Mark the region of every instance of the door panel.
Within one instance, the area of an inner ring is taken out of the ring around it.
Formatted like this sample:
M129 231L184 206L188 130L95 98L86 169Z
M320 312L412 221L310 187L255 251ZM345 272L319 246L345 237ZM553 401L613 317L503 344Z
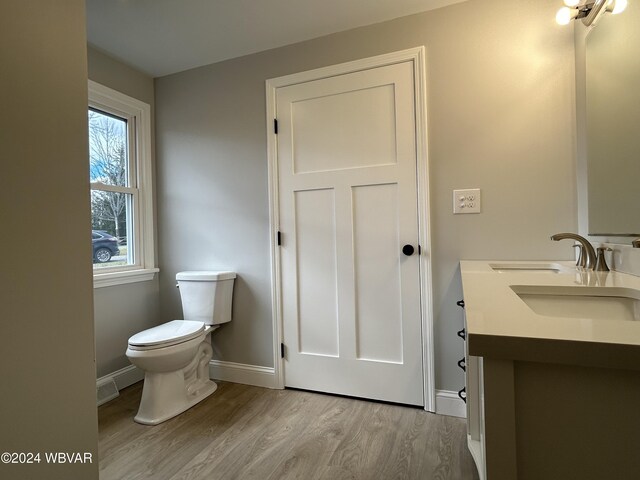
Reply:
M295 387L417 405L423 405L423 390L419 261L417 255L406 257L400 251L404 244L418 245L414 74L412 61L277 88L276 107L279 126L278 153L279 218L284 240L280 249L283 328L287 354L284 363L285 385Z
M302 173L336 170L395 163L396 145L394 123L395 102L393 85L382 85L349 92L340 92L293 103L292 108L294 159L294 173ZM350 124L353 110L360 112L358 128ZM332 119L326 124L327 119Z
M337 357L339 353L338 340L338 317L336 309L336 267L335 206L333 189L295 191L295 219L297 270L298 339L300 352L305 354L326 355Z
M356 359L403 363L402 335L401 282L397 253L400 249L399 238L397 183L353 187L354 260L356 313Z

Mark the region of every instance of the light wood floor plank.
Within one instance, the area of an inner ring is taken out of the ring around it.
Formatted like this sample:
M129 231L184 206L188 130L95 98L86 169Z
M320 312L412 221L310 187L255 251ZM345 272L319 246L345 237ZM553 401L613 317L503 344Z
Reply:
M211 440L209 447L193 458L182 474L176 475L172 480L180 480L208 478L234 479L234 478L263 480L267 478L291 442L295 441L312 419L313 410L309 405L313 399L309 397L303 398L298 402L287 401L286 392L262 389L256 389L263 391L262 402L246 406L255 412L248 412L243 418L239 418L237 423L226 435Z
M228 480L284 480L288 479L321 480L374 480L401 479L474 480L478 477L467 447L464 420L430 414L419 409L294 390L273 390L230 383L220 382L218 390L210 397L181 415L155 427L139 425L133 421L141 394L141 383L122 391L120 397L99 408L100 480L196 480L205 479Z
M317 414L313 415L314 421L302 432L297 441L289 445L288 451L274 472L267 478L270 480L302 478L314 478L319 467L327 465L337 446L347 431L356 420L362 408L362 402L355 401L338 397L331 397L305 392L296 392L297 395L311 395L315 402Z
M385 468L398 436L402 433L399 428L403 415L410 414L411 409L381 404L362 402L362 410L356 423L349 433L337 446L331 460L330 465L345 468L355 474L367 477L381 472Z

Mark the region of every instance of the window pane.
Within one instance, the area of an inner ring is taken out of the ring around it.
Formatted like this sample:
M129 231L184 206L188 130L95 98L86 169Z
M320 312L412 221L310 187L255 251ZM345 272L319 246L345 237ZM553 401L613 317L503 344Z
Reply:
M90 182L100 182L107 185L122 186L129 186L128 169L127 120L90 108L88 113L89 133L90 175Z
M91 190L92 229L93 259L94 268L113 267L134 264L133 240L131 224L132 216L132 195L98 190Z

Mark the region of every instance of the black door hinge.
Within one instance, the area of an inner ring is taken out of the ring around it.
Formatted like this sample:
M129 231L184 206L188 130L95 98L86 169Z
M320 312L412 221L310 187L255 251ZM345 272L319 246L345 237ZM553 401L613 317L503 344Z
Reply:
M278 231L277 234L277 245L280 246L282 245L282 236L280 231Z
M277 136L278 132L278 120L276 119L274 119L274 132Z
M281 343L280 349L281 351L280 350L281 356L281 358L284 358L285 356L285 347L284 343Z
M422 246L418 245L418 255L421 255L421 247Z

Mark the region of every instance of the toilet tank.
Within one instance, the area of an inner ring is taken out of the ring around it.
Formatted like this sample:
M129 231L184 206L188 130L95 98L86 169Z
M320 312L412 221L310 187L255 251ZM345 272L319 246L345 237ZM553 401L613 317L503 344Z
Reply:
M181 297L184 320L202 321L207 325L215 325L229 322L231 318L233 286L236 273L225 271L187 271L177 273L176 278Z

